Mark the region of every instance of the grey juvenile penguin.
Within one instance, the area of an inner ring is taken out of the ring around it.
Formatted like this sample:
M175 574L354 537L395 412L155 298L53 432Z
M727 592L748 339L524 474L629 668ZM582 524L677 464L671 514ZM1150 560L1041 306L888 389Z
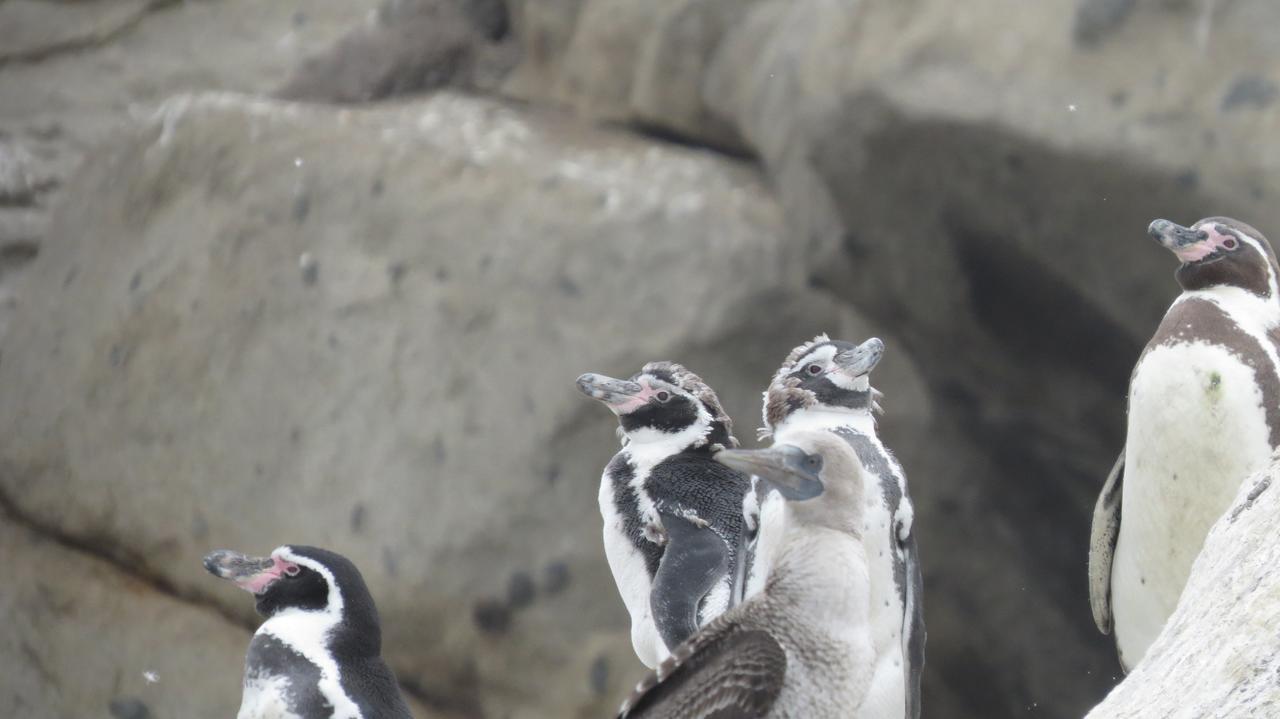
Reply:
M231 581L255 596L257 612L267 618L252 637L246 658L242 703L236 719L412 719L393 674L382 659L380 622L374 602L357 568L342 555L313 547L284 545L273 551L269 557L250 557L223 549L205 557L204 565L211 574Z
M1149 226L1149 235L1181 261L1175 276L1183 291L1173 303L1134 367L1129 387L1127 436L1124 448L1102 490L1094 514L1089 566L1091 603L1095 620L1103 634L1114 630L1121 663L1127 672L1140 661L1174 610L1209 528L1231 504L1244 478L1263 468L1280 441L1280 364L1276 339L1280 326L1279 269L1270 244L1260 232L1240 221L1212 216L1187 227L1158 219Z
M871 597L869 624L873 645L873 676L865 701L878 712L873 716L919 718L921 709L920 695L925 643L922 575L913 527L914 512L905 474L900 464L878 438L875 419L881 394L871 386L870 375L883 356L884 343L875 337L858 344L828 338L825 334L794 348L775 374L764 398L764 436L772 436L775 444L787 445L795 433L827 432L847 443L854 453L864 480L863 535ZM773 526L781 502L776 495L761 497L758 538L750 544L747 595L760 585L771 563ZM752 514L748 505L749 526Z
M731 450L718 453L717 460L771 483L786 498L773 565L763 590L704 627L639 684L618 715L627 719L696 719L704 717L779 717L815 719L879 719L885 715L866 701L874 670L874 651L869 620L870 593L863 533L864 481L861 465L849 444L829 431L793 432L788 443L763 450Z
M619 380L596 374L583 374L577 381L582 392L604 403L617 415L624 445L604 469L599 496L606 555L620 593L631 616L633 649L644 665L652 667L701 626L727 609L738 592L733 582L743 524L742 505L749 478L712 460L715 451L736 445L731 422L712 389L685 367L671 362L651 362L629 380Z

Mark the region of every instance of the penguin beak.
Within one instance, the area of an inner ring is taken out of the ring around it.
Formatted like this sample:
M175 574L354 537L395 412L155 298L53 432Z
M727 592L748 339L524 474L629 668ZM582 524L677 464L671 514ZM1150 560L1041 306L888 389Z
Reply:
M645 388L639 383L626 380L621 380L593 373L587 373L580 376L575 383L585 395L604 403L616 414L625 414L646 401Z
M854 348L837 354L834 359L834 363L842 371L853 378L857 378L869 374L879 362L884 352L884 343L878 338L872 337Z
M1150 223L1148 230L1149 235L1167 249L1171 251L1184 263L1194 262L1202 259L1213 252L1213 244L1207 241L1210 236L1208 231L1184 227L1166 219L1157 219Z
M821 455L809 455L799 448L791 445L780 445L768 449L754 450L722 450L714 455L715 460L733 469L760 477L775 486L786 499L793 501L801 501L814 498L822 494L824 487L818 475L822 466Z
M233 581L239 587L256 595L261 594L273 583L280 578L288 563L273 557L251 557L228 550L217 550L207 555L203 561L205 569L217 577Z

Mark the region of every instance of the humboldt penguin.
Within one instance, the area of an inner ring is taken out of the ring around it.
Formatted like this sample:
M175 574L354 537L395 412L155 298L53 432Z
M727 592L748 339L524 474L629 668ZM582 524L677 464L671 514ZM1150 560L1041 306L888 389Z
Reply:
M1094 512L1089 563L1090 595L1095 622L1103 633L1114 631L1121 664L1127 672L1138 664L1172 613L1210 527L1228 509L1245 477L1265 467L1273 450L1280 445L1280 364L1276 338L1280 320L1277 260L1267 239L1253 227L1226 217L1209 217L1187 228L1167 220L1152 221L1147 233L1181 261L1175 275L1181 290L1141 355L1130 378L1126 443L1103 488Z
M576 381L582 392L604 403L618 418L623 447L604 468L599 494L605 550L617 587L632 619L631 639L637 656L647 667L655 667L674 647L727 608L738 593L734 585L734 568L738 565L737 548L743 533L743 498L749 486L748 477L712 460L716 451L737 446L730 421L713 390L696 375L675 362L651 362L627 381L586 373Z
M725 450L716 459L738 470L754 474L785 497L773 565L764 589L704 627L637 685L618 713L623 719L698 719L709 717L840 719L880 719L901 715L901 707L891 714L868 699L876 663L869 612L872 601L868 572L872 552L864 545L864 482L871 482L851 446L835 434L821 429L792 432L787 442L762 450Z
M205 556L204 566L213 575L230 580L256 597L256 611L266 619L251 639L245 663L242 702L237 719L413 719L401 695L395 677L381 658L381 629L375 604L358 570L348 559L325 549L287 544L276 549L267 558L250 557L223 549Z
M821 335L793 349L775 374L764 397L762 438L772 436L775 444L788 444L797 432L824 431L843 439L853 450L864 476L863 543L867 549L871 597L870 624L874 650L874 673L866 699L881 712L875 716L918 718L926 634L923 613L923 579L913 527L914 511L903 468L878 437L875 417L882 394L871 386L870 374L883 356L884 343L873 337L858 345ZM758 536L748 540L747 596L758 589L768 575L774 551L770 535L776 535L777 496L759 498L760 512Z

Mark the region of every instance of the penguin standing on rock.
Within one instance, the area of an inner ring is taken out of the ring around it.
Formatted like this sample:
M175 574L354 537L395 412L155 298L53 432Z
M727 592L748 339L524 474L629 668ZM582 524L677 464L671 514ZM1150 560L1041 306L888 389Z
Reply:
M701 629L638 685L619 711L622 719L701 719L713 717L837 719L882 719L901 715L901 706L888 712L870 698L876 664L870 614L874 602L869 584L869 566L873 551L866 547L864 483L877 481L865 474L853 448L836 434L821 429L792 432L787 443L763 450L726 450L716 459L740 471L749 472L784 496L773 564L764 589Z
M773 436L775 446L791 444L794 435L815 432L829 433L846 443L854 453L864 492L861 529L871 593L869 624L873 648L873 671L865 699L876 717L918 719L921 709L920 693L924 656L923 581L913 528L914 512L903 468L877 437L875 416L881 394L870 385L870 374L883 356L884 342L873 337L858 345L821 335L795 348L777 371L765 395L763 437ZM748 505L748 524L759 524L754 539L747 539L751 549L747 572L747 595L754 593L767 581L774 560L782 497L766 493L758 498L758 522L754 522Z
M1265 467L1280 438L1280 289L1277 284L1280 270L1269 242L1256 229L1230 218L1210 217L1186 228L1164 219L1150 223L1148 234L1181 261L1175 276L1183 292L1172 304L1135 366L1130 380L1126 444L1098 499L1093 520L1089 563L1090 597L1095 620L1102 633L1114 631L1121 664L1127 672L1140 661L1172 613L1210 527L1231 504L1244 478Z
M274 550L269 557L251 557L225 550L215 551L203 559L207 571L254 594L258 613L267 618L252 637L246 659L242 701L237 719L412 719L393 674L381 658L381 632L376 606L358 570L349 560L335 553L313 547L285 545Z
M604 469L599 495L606 555L620 593L632 620L632 643L637 656L646 666L654 667L675 647L711 619L728 609L738 591L733 582L743 524L743 498L749 486L748 477L712 460L716 451L737 446L730 421L713 390L691 371L672 362L651 362L628 381L585 373L576 382L583 393L604 403L618 418L623 446Z

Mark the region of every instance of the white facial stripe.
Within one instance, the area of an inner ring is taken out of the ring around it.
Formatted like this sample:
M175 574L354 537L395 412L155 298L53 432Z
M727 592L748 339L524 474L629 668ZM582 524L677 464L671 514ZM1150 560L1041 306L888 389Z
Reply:
M837 348L832 345L825 345L809 352L796 363L792 368L792 372L801 370L810 364L815 363L821 365L824 369L828 367L837 353Z
M1236 233L1240 240L1248 244L1256 250L1266 261L1266 266L1268 281L1268 285L1270 290L1272 301L1280 301L1280 289L1270 260L1270 256L1263 244L1257 239L1243 232L1237 231Z
M271 555L315 571L323 577L328 587L326 607L321 610L286 609L274 615L259 628L257 632L270 634L320 668L321 676L317 686L334 708L333 719L365 719L358 707L342 689L339 668L328 651L328 635L341 622L344 603L343 597L332 572L322 564L312 559L295 554L286 545L276 549Z

